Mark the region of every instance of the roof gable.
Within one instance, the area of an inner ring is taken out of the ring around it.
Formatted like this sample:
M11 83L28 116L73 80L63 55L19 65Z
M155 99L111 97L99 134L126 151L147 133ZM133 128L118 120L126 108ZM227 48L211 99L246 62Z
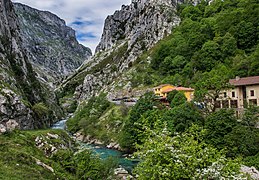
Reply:
M254 85L259 84L259 76L255 76L251 77L239 78L238 77L235 79L230 79L229 82L231 85L238 86L250 85Z

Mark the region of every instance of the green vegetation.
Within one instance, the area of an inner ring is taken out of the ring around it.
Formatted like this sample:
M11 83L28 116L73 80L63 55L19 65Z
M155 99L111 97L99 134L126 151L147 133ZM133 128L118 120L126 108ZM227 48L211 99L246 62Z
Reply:
M170 105L171 107L175 107L185 103L187 100L187 99L184 94L184 93L179 91L179 92L176 93L171 101Z
M30 179L34 180L43 179L90 179L104 179L113 174L112 170L117 165L115 161L108 159L104 161L94 155L89 151L84 151L74 155L75 145L67 134L61 130L43 130L39 131L18 131L5 134L0 136L0 157L1 155L0 164L1 167L0 172L0 179L13 179L11 180ZM41 147L36 147L35 139L38 137L43 138L49 145ZM65 149L59 148L58 149L57 153L51 154L46 154L47 150L51 149L50 145L57 147L66 147ZM53 168L54 172L37 164L37 161L41 162L50 167ZM51 138L46 138L49 134L58 135L59 139ZM72 145L72 147L68 147Z
M146 111L151 110L152 110L155 104L154 100L155 96L151 93L147 93L138 100L137 104L133 107L129 113L129 117L127 118L124 126L122 131L123 131L120 144L123 148L127 148L132 150L137 142L139 143L143 140L137 135L140 134L141 136L141 132L145 131L144 126L143 128L141 117ZM152 123L152 122L148 122L150 126Z
M120 131L122 127L124 120L128 113L128 107L123 104L119 106L116 106L108 101L106 98L106 94L102 94L97 97L93 97L85 104L81 105L77 111L75 112L74 117L70 118L67 122L67 126L69 131L74 133L82 129L84 134L100 140L106 144L113 141L118 142L120 138Z
M74 117L70 118L67 122L67 126L69 131L72 132L76 132L82 128L86 130L86 131L90 131L95 128L96 124L96 122L101 116L109 107L111 105L107 99L105 94L101 94L101 95L97 97L93 97L86 103L88 104L80 105L82 106L78 108L80 109L75 113Z
M47 115L49 110L44 103L40 102L40 103L35 104L32 106L32 110L40 117L40 116L44 116Z
M232 160L225 158L224 152L221 152L204 142L204 135L206 134L205 130L201 129L197 126L192 126L188 132L171 137L165 127L164 129L158 128L154 130L147 129L148 137L143 145L139 146L140 151L135 154L135 155L143 160L139 164L135 169L135 173L139 175L138 179L145 180L150 179L154 180L159 179L218 179L231 177L235 179L241 178L243 175L239 171L239 162L236 160Z
M83 129L84 134L92 136L108 144L111 140L118 142L122 148L130 152L136 152L137 156L143 160L135 170L136 174L140 175L140 179L146 179L145 176L154 179L168 177L188 178L188 175L202 178L209 177L217 178L233 176L238 177L239 175L237 170L241 163L258 167L258 163L252 158L257 158L259 150L257 145L259 142L259 129L255 128L255 122L259 121L258 116L253 115L253 112L258 112L258 108L253 107L247 110L242 119L238 121L232 110L221 110L205 115L193 102L186 102L176 105L172 108L168 109L157 101L152 93L147 93L139 99L139 101L129 111L124 105L118 106L110 104L105 98L105 94L93 98L74 115L76 116L68 121L68 128L74 132ZM171 145L180 151L182 149L181 153L177 155L170 152ZM169 171L170 168L179 168L183 171ZM193 155L191 158L175 160L179 156L183 158ZM166 168L169 170L161 174L160 170ZM218 177L213 176L215 171L218 171ZM183 165L186 169L182 169ZM209 159L204 157L210 157Z
M171 103L175 96L178 92L177 90L172 90L174 91L169 92L167 97L167 101L170 103Z
M181 24L173 30L172 34L162 40L148 52L141 56L139 62L145 62L144 58L149 56L151 60L150 66L147 62L142 68L137 75L140 77L144 77L144 74L148 74L154 84L167 83L178 85L195 87L197 81L214 73L207 74L211 71L223 71L223 67L227 73L222 76L222 81L239 76L241 77L259 75L258 69L259 65L257 60L259 56L258 35L258 21L255 20L259 11L258 4L253 0L228 0L224 1L216 0L209 5L204 1L196 6L188 4L183 4L178 7L178 14L182 20ZM145 78L139 78L140 82Z
M241 164L258 167L258 157L259 129L254 126L259 121L258 108L248 108L242 118L238 119L232 110L221 110L217 111L214 104L201 110L192 102L187 102L183 94L176 92L169 93L170 109L158 102L152 93L148 93L141 97L134 107L121 119L118 129L119 142L122 147L131 152L136 152L136 156L142 160L134 171L142 179L206 179L237 178L242 176L238 171ZM140 56L134 65L135 71L132 71L131 86L136 87L143 85L148 86L154 84L168 83L178 85L195 87L195 102L204 102L207 96L214 100L218 98L221 90L232 88L227 81L237 75L241 77L259 75L259 45L258 41L259 29L259 22L257 18L259 11L258 3L253 0L215 0L209 5L203 0L199 5L183 4L178 7L178 13L182 20L181 24L173 30L173 33L158 43L154 48ZM115 106L105 102L105 98L95 97L80 109L68 124L70 130L75 131L83 129L86 134L90 134L101 139L109 139L108 134L109 128L102 128L106 121L101 118L106 114L110 115L109 119L121 115L113 111Z

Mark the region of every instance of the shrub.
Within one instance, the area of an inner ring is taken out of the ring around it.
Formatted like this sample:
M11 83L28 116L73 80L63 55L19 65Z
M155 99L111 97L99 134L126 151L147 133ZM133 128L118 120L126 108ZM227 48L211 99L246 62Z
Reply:
M187 99L184 94L183 92L178 91L173 98L170 104L171 107L175 107L185 103L187 100Z
M259 152L254 156L250 156L245 158L244 160L244 164L251 167L252 166L256 168L257 169L259 169Z
M233 128L237 125L237 121L235 117L234 116L234 112L230 110L226 110L222 109L209 115L205 121L205 127L208 131L207 138L207 142L211 144L220 149L224 148L225 146L224 139L226 135L232 132Z
M34 112L35 113L39 116L44 116L48 114L49 110L48 108L44 103L40 102L41 103L37 103L32 106L32 109Z

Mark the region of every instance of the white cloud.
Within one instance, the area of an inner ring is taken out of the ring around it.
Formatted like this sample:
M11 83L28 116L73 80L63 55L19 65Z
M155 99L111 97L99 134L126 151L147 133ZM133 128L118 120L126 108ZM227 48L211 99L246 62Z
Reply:
M13 0L13 2L17 2L25 4L37 9L49 11L57 15L61 18L65 20L68 25L75 29L80 38L77 39L84 45L91 48L94 53L94 51L96 46L100 40L103 28L105 18L116 10L120 9L122 4L129 4L132 0L110 0L112 1L104 0ZM72 23L77 22L79 23Z

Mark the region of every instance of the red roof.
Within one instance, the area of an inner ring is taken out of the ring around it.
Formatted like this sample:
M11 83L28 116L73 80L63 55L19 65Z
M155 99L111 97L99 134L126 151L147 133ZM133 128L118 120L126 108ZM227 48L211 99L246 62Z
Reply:
M169 88L161 92L166 93L173 91L173 90L182 91L193 91L195 90L191 88L181 87L176 87L172 88Z
M251 85L259 84L259 76L254 76L252 77L241 78L237 77L236 79L230 79L229 82L230 84L236 86Z
M165 86L174 86L170 84L162 84L156 87L154 87L154 89L159 88L161 88Z

